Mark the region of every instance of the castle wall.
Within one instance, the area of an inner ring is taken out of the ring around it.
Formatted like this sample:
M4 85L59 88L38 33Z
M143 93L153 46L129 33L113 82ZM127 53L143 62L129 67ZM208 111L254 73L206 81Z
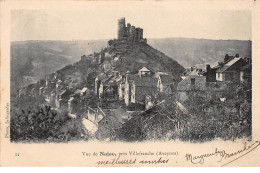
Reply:
M129 41L133 43L134 41L135 43L135 39L136 31L135 26L131 26L130 31Z
M128 23L127 25L126 32L126 36L129 37L130 37L130 32L131 24Z
M126 31L125 18L122 18L118 20L118 39L121 39L126 36Z
M143 29L138 27L139 28L135 28L135 26L131 26L131 25L129 22L126 26L125 22L125 18L122 18L118 20L118 39L121 40L125 39L129 41L130 43L134 43L138 42L143 39Z

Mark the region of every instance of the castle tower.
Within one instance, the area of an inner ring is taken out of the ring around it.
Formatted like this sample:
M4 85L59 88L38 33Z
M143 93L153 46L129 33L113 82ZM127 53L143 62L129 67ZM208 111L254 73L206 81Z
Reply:
M126 40L130 43L134 43L145 40L147 39L143 39L143 29L138 27L133 26L129 23L128 22L126 26L126 23L125 18L122 18L118 20L118 40Z
M140 27L136 28L136 38L135 38L137 42L140 41L140 28L138 28Z
M121 39L126 36L126 29L125 18L122 18L118 20L118 39Z
M130 38L129 36L130 42L134 43L135 41L136 30L135 26L131 26L130 29Z
M140 32L140 39L143 39L143 29L141 27Z
M129 22L127 25L126 32L126 36L129 37L130 36L130 32L131 24Z

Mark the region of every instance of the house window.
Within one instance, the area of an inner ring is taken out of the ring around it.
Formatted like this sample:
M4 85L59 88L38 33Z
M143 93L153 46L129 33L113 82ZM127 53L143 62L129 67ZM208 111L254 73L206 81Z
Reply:
M191 78L191 84L195 85L195 78Z

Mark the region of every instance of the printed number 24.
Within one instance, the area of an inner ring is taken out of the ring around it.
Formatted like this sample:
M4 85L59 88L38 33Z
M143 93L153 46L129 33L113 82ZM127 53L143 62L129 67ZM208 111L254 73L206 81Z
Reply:
M15 153L15 156L19 156L21 154L19 153Z

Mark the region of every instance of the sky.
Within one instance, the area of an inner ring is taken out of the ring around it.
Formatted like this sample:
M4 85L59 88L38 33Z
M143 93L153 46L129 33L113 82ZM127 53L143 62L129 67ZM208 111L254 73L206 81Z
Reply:
M45 10L12 10L11 15L11 41L38 40L75 40L73 39L86 40L113 39L117 37L117 22L119 18L124 17L126 18L126 22L144 29L144 38L166 38L179 37L190 38L219 39L226 40L230 39L243 40L251 40L252 35L251 30L251 15L250 11L233 11L229 10L224 11L216 10L207 11L189 10L184 11L178 10L143 10L111 10L107 9L102 11L93 9L91 10L73 10L69 11Z

